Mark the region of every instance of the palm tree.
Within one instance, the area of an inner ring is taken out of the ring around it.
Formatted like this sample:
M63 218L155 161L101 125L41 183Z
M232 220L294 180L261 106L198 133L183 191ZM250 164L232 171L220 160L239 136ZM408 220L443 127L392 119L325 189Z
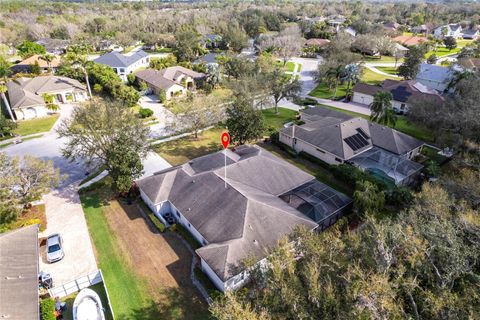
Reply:
M338 66L330 69L327 73L327 75L333 77L335 80L335 89L334 96L333 98L335 99L337 94L338 84L344 73L344 67L341 65Z
M72 57L71 62L72 66L81 69L84 74L85 78L85 82L87 86L88 92L90 98L92 97L91 88L89 82L89 80L87 68L89 61L86 56L87 55L76 55L76 54Z
M359 65L351 63L353 64L348 64L344 69L342 80L347 81L347 87L346 89L347 97L350 89L350 85L353 83L354 84L359 80L360 76L360 70Z
M2 81L0 84L0 94L3 101L5 105L10 117L12 121L16 121L13 115L13 112L5 94L7 91L6 82L7 84L7 78L10 73L11 73L11 68L10 70L11 65L7 60L2 57L0 57L0 79L2 79Z
M396 123L396 116L394 111L392 107L392 93L384 91L378 91L374 96L373 102L370 104L371 114L371 120L385 125L394 127Z
M43 59L47 64L49 71L51 68L51 63L55 58L55 56L51 54L47 54L49 53L42 55L39 57L42 61Z

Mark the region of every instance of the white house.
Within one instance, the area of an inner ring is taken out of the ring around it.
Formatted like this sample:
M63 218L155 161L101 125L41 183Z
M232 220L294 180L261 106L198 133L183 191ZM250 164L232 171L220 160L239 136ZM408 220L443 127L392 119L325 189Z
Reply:
M306 124L298 126L293 126L282 129L279 135L279 140L297 152L305 152L331 165L336 165L344 163L356 165L361 169L372 173L377 176L396 185L407 185L414 179L423 166L412 161L415 156L419 154L424 143L414 138L390 128L371 122L359 117L355 118L340 112L321 107L314 107L302 111L301 118Z
M475 40L480 37L480 31L477 29L468 29L464 30L464 31L462 35L464 40L465 39Z
M76 80L65 77L57 76L40 76L33 78L18 78L7 83L7 92L11 108L18 120L24 120L47 116L49 112L43 97L44 94L48 94L53 95L55 103L81 102L88 100L88 95L86 91L85 86Z
M417 75L415 80L428 87L429 88L434 89L440 92L444 92L448 87L450 83L454 77L454 72L450 68L431 64L425 63L421 63L419 72Z
M403 81L386 79L381 85L372 85L361 83L356 84L352 90L353 94L352 101L360 104L369 105L373 102L375 94L380 91L389 91L392 95L392 106L396 113L403 114L407 113L411 107L412 103L416 101L432 101L437 104L443 103L444 99L436 90L429 88L419 82L412 80Z
M150 61L150 59L147 53L141 50L129 55L124 55L116 51L112 51L101 56L94 60L95 63L103 64L109 66L114 69L114 70L124 82L127 82L127 75L132 73L136 70L140 68L148 68Z
M435 38L441 39L445 37L449 37L458 38L462 37L462 26L459 24L450 24L442 26L441 26L434 29L433 34Z
M312 176L257 146L244 146L237 147L234 151L219 152L195 159L185 164L156 173L137 182L142 199L162 222L169 226L164 217L170 215L193 236L201 247L195 251L200 258L202 269L220 291L233 290L242 286L248 280L249 272L241 263L247 258L255 258L260 264L268 256L268 252L275 246L280 238L291 233L298 226L322 230L336 222L351 202L350 198L319 182ZM319 195L313 203L308 195ZM224 160L227 162L225 175ZM330 195L321 197L321 193Z

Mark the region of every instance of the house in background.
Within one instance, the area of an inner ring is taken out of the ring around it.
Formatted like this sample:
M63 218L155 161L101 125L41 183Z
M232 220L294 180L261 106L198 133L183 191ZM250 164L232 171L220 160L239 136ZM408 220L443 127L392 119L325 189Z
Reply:
M428 31L428 27L424 24L423 25L415 26L410 29L411 32L415 34L422 34L427 35Z
M40 76L33 78L20 78L7 82L8 96L11 107L15 115L18 120L24 120L47 116L49 112L43 97L44 94L52 94L56 103L80 102L88 100L88 95L85 86L76 80L65 77L57 76Z
M327 19L327 24L335 29L336 33L337 32L339 31L341 26L346 22L346 18L343 16L340 15L338 16L331 17L328 21Z
M47 38L42 38L35 42L45 47L47 53L53 54L56 55L60 55L65 54L70 43L69 40L57 39Z
M306 124L298 126L291 126L280 130L279 140L297 152L305 152L331 165L336 165L344 163L351 164L390 184L397 185L406 185L411 183L415 180L423 166L411 160L420 153L423 142L405 134L359 117L353 117L337 111L321 107L314 107L302 111L301 118Z
M441 26L434 29L433 33L434 37L438 39L442 39L445 37L449 37L458 38L462 37L462 26L459 24L449 24L447 25Z
M444 100L437 90L431 89L420 83L413 80L400 81L387 79L380 85L372 85L361 83L357 83L354 87L352 101L360 104L369 105L373 102L374 96L377 92L384 91L390 92L392 95L392 106L395 112L402 114L404 114L408 112L413 101L432 101L436 104L441 104Z
M249 273L241 263L247 258L253 258L260 264L264 263L269 252L281 238L290 234L297 227L302 226L308 229L322 230L335 223L351 205L350 198L318 181L311 175L257 146L242 145L234 150L227 150L191 160L183 165L167 169L138 181L141 197L159 219L168 226L165 217L169 216L186 229L201 246L196 252L200 258L202 270L222 292L239 288L247 281ZM225 155L226 159L226 177L224 167Z
M27 319L40 319L38 281L39 261L38 224L0 234L0 314L2 319L20 320Z
M462 58L458 60L458 65L461 66L461 67L474 72L480 72L480 58L472 58L466 57L468 58Z
M41 72L48 72L50 68L54 73L61 64L61 59L59 56L55 56L51 62L49 63L42 59L40 55L34 55L30 57L11 67L11 70L15 73L29 73L32 71L32 67L37 63L41 70Z
M348 34L353 37L356 37L357 32L356 31L356 30L349 26L342 30L344 32L347 34Z
M474 40L478 39L480 36L480 31L477 29L468 29L464 30L462 35L463 39L467 39Z
M391 23L385 23L384 22L383 27L387 32L391 33L395 33L399 31L399 29L401 26L399 23L395 22Z
M158 95L163 90L166 94L166 99L169 100L174 96L179 95L185 95L188 90L192 91L196 89L197 83L203 79L207 75L179 66L174 66L159 71L151 69L142 70L134 74L137 79L145 82L149 88L149 93L153 93Z
M303 52L303 56L310 57L314 58L314 57L328 46L331 40L325 39L316 38L312 38L305 41Z
M405 46L417 46L423 43L428 41L429 40L425 37L414 36L406 35L401 35L394 38L393 37L393 41L394 41L401 44Z
M215 53L211 52L211 53L206 54L196 59L193 63L196 64L202 64L202 63L208 66L209 65L213 65L218 66L218 62L217 57L224 56L224 54L222 53Z
M112 51L101 56L95 59L94 62L105 65L111 67L124 82L127 82L127 75L132 73L136 70L140 68L148 68L150 61L150 59L147 53L142 50L139 50L129 55L124 55L116 51Z
M416 77L416 81L421 83L429 88L434 89L440 92L444 92L448 87L450 83L454 77L454 72L449 68L426 63L422 63L420 66L420 70Z

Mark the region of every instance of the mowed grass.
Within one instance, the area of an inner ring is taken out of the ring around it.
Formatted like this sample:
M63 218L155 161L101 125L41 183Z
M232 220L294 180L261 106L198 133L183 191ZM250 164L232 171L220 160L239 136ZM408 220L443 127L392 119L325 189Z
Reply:
M95 249L98 266L102 271L115 316L119 319L129 319L130 314L134 311L142 307L147 299L147 290L143 280L138 278L133 270L127 264L127 259L119 249L119 244L114 234L110 228L107 220L102 209L103 203L98 194L93 194L89 195L83 195L80 197L89 230Z
M389 79L396 80L400 80L401 78L383 75L378 73L376 73L367 68L364 68L360 81L361 82L373 85L381 84L384 80Z
M368 62L390 62L394 63L395 61L395 57L391 56L382 56L378 57L370 56L365 56L363 59L363 61ZM402 63L404 59L402 58L397 60L397 63L400 64Z
M276 113L274 108L271 108L262 110L262 113L264 117L265 125L268 129L269 126L278 130L284 127L284 124L292 121L296 119L297 112L296 111L284 108L278 108L278 114Z
M404 116L398 115L397 120L395 126L389 126L399 131L414 137L420 140L427 142L433 142L434 138L433 133L425 127L420 127L412 123ZM321 105L318 107L322 107L331 109L350 115L354 117L361 117L370 120L370 117L367 115L341 109L326 105Z
M382 67L378 66L380 67L374 67L377 69L383 72L388 73L393 75L397 75L398 71L398 68L392 67Z
M295 63L291 61L286 61L288 62L284 65L282 60L277 60L276 62L277 66L284 68L285 72L293 72L295 67Z
M222 149L221 140L221 134L227 130L220 128L209 129L198 134L198 138L194 138L193 135L172 141L163 143L153 146L154 151L158 153L162 157L169 163L174 166L183 164L190 160Z
M447 49L446 47L440 46L439 46L436 51L433 50L429 51L425 54L425 58L427 58L433 54L434 54L438 57L444 57L442 56L452 55L460 52L462 48L457 46L457 47L451 50Z
M50 131L53 126L59 117L59 113L51 116L36 119L19 121L17 122L18 126L14 131L14 133L22 136Z
M338 85L336 95L335 94L335 88L330 89L328 85L324 82L319 83L317 87L310 92L309 95L312 96L319 98L328 99L339 99L345 97L347 84L346 83Z

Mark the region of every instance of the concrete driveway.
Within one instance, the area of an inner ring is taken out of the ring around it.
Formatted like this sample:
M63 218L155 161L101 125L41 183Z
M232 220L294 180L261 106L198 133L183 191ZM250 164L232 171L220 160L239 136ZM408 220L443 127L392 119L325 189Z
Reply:
M177 117L172 112L165 108L162 104L158 102L158 97L155 95L148 95L140 98L139 103L143 108L147 108L151 109L154 113L155 118L157 119L158 123L150 126L150 138L157 138L167 136L172 134L179 130Z

